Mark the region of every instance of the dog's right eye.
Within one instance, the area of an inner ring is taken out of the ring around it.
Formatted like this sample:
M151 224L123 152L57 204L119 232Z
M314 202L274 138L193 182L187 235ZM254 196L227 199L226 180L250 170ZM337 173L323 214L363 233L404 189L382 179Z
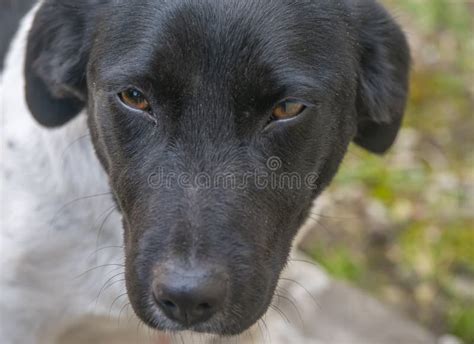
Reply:
M306 105L296 100L287 99L287 100L280 102L273 110L272 116L277 120L281 120L288 119L295 117L302 113L306 109Z
M148 101L141 91L135 88L130 88L120 93L119 92L119 97L122 103L128 107L132 108L132 109L141 111L146 112L150 112L151 107Z

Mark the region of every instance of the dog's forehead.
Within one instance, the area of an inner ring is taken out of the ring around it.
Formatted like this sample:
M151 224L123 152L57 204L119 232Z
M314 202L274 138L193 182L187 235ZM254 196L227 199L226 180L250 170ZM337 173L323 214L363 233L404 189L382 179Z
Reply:
M269 0L247 1L228 0L219 2L206 0L195 2L184 0L174 1L144 1L139 4L133 1L118 7L115 16L105 17L99 30L100 49L94 50L99 53L92 57L106 74L141 75L164 82L170 87L174 83L178 87L197 85L202 85L208 82L223 87L238 79L241 88L252 86L257 90L265 88L265 84L273 84L276 78L298 69L305 60L309 64L318 65L317 56L313 53L318 51L322 62L331 54L331 47L336 45L330 40L338 26L333 24L329 26L327 20L321 20L319 31L315 38L321 40L319 44L313 40L309 46L309 33L305 28L320 12L327 16L328 11L312 9L312 14L305 13L304 6L314 6L315 1L303 1L297 6L288 0ZM315 3L327 3L323 1Z

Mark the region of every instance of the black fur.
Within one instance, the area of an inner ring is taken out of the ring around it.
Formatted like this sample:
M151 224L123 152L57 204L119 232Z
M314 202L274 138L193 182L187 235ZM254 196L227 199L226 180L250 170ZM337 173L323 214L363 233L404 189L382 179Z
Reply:
M26 101L32 113L39 123L49 127L56 127L64 124L77 115L84 107L86 103L86 68L92 37L90 32L95 28L89 25L93 21L94 13L93 1L76 1L77 5L70 1L45 1L38 12L29 36L25 63Z
M408 71L410 62L409 51L405 37L396 24L389 16L382 6L376 4L372 1L361 1L353 7L358 19L355 21L358 33L358 42L360 50L360 61L359 84L357 106L359 121L358 132L354 142L375 153L383 153L388 150L395 140L402 122L408 90Z
M382 153L392 145L401 123L408 90L409 50L402 31L383 8L374 1L292 0L163 1L151 0L47 0L38 14L29 38L26 70L27 96L31 111L41 124L48 126L63 125L87 105L89 125L97 153L106 171L124 219L128 295L137 314L152 327L170 330L184 330L182 326L166 318L154 305L151 293L151 282L154 267L172 262L191 267L209 261L220 263L230 277L229 292L224 308L207 322L193 326L191 330L229 335L241 332L256 322L267 309L282 269L286 263L293 238L306 217L313 201L330 182L352 140L373 152ZM286 97L298 98L309 106L301 115L288 121L271 121L272 107ZM141 89L149 99L153 112L145 114L124 107L117 94L131 86ZM301 180L308 176L318 176L303 187L293 187L289 184L263 187L247 176L252 171L277 178L290 175ZM238 186L224 187L217 177L232 174ZM275 156L283 164L274 170L267 162ZM212 182L205 187L196 181L196 175ZM189 176L193 182L184 187L181 176ZM161 176L165 183L155 183L152 177Z

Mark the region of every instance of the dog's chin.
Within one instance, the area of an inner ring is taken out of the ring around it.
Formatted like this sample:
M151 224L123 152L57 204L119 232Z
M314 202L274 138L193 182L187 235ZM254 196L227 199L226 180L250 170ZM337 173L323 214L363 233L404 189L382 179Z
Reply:
M190 326L184 326L166 317L158 308L153 306L144 312L142 311L136 312L139 318L149 327L154 330L168 333L189 331L199 333L226 337L239 335L249 329L258 322L261 317L265 314L269 306L270 300L256 309L255 312L245 314L241 316L229 315L227 316L223 314L221 315L218 314L206 322Z

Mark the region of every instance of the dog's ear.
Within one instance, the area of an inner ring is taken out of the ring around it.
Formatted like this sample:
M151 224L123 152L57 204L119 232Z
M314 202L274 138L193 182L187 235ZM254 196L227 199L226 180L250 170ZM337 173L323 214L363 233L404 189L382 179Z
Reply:
M409 46L401 29L383 7L373 0L356 0L353 10L355 25L358 34L359 60L359 67L358 92L356 106L358 123L357 134L354 140L357 144L372 152L381 154L387 151L395 141L403 119L408 93L410 58Z
M86 79L86 67L89 53L90 37L89 33L90 29L87 11L88 1L55 0L45 0L37 12L28 37L25 65L25 73L26 101L32 114L39 123L48 127L56 127L64 124L76 116L83 108L87 102Z

